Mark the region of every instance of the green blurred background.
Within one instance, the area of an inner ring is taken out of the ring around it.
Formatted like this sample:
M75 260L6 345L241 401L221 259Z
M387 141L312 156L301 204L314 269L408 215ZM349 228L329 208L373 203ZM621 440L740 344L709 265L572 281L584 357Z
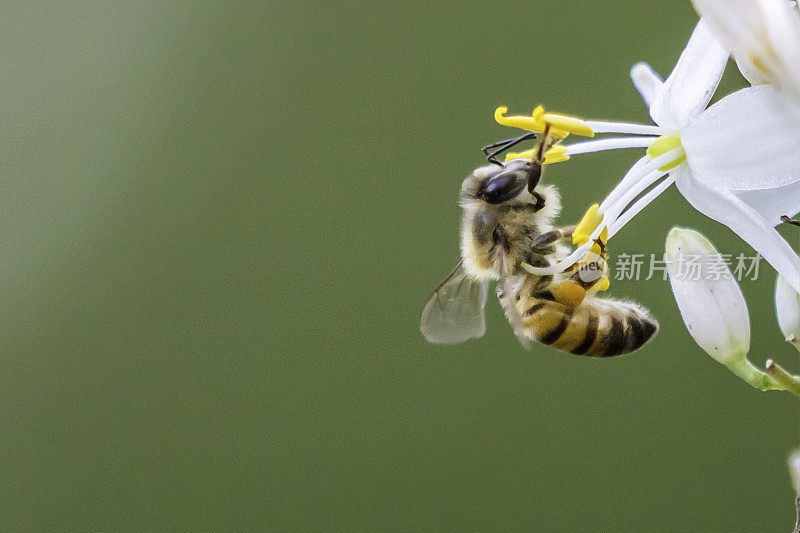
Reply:
M667 75L697 18L687 0L662 2L340 3L150 2L4 4L0 24L0 170L0 274L3 290L0 378L1 525L17 529L273 529L288 530L789 531L795 509L784 458L798 440L798 403L785 393L760 393L733 376L692 344L665 281L616 281L612 294L638 299L658 316L663 330L652 343L636 354L605 361L567 356L544 346L522 351L496 303L490 300L486 337L453 347L429 346L418 331L419 314L432 289L457 261L460 179L481 162L479 146L510 135L491 118L497 104L528 112L535 104L588 117L648 121L647 113L628 77L629 66L643 59ZM665 234L673 224L697 227L728 254L750 250L726 229L694 212L673 189L614 238L612 253L662 253ZM579 158L551 168L546 177L561 186L567 224L607 192L639 153L628 151ZM798 355L784 346L772 308L773 272L765 263L759 281L745 283L753 325L752 357L760 364L769 356L796 370ZM743 82L735 73L722 84L729 91Z

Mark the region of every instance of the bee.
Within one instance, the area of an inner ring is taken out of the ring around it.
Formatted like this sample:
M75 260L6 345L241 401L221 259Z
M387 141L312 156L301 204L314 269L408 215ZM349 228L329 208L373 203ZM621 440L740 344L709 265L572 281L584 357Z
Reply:
M500 152L521 141L534 137L533 133L484 147L484 153L499 146L487 159L491 164L476 169L462 182L460 199L463 215L461 226L461 262L436 289L422 312L421 330L428 341L435 343L457 343L482 336L485 331L484 311L490 283L497 280L497 296L516 335L526 348L530 340L574 354L595 357L606 357L629 353L643 346L658 331L658 323L646 309L635 303L596 297L597 285L606 268L604 242L601 254L592 261L550 274L533 274L520 267L523 262L536 267L550 267L566 258L570 252L568 241L574 228L557 228L552 224L562 208L557 186L540 183L543 165L543 156L553 143L546 129L531 160L513 159L504 165L493 158Z

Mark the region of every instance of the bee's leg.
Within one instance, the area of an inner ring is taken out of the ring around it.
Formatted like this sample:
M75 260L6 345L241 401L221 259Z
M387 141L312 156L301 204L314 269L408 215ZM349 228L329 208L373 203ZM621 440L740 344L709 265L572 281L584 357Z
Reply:
M487 157L487 161L496 165L503 166L495 157L506 150L507 150L523 141L536 138L536 132L529 132L521 136L504 140L483 147L482 150ZM489 151L496 148L498 148L490 154Z
M570 278L550 288L550 293L555 301L572 308L579 306L586 296L587 290L580 285L573 282Z
M549 133L550 129L550 124L546 122L542 137L539 142L532 158L527 178L528 184L527 186L529 193L533 194L536 186L540 180L544 165L546 152L548 151L554 142L550 137Z
M567 239L571 238L576 228L576 225L569 225L571 226L567 226L560 228L561 233L563 238Z
M519 137L514 137L507 139L503 140L492 143L481 148L484 153L488 155L488 152L492 149L496 148L502 145L506 145L521 138ZM529 135L534 135L529 138L535 138L535 132L529 132L522 136L521 137L526 137Z
M553 275L543 275L541 276L526 276L524 281L520 288L520 292L533 296L541 293L547 290L553 283ZM550 265L546 254L540 254L533 250L525 261L530 265L538 267L546 267Z
M557 228L548 232L539 235L533 239L531 245L532 249L548 248L552 244L560 240L571 238L573 232L575 228L575 225L562 228Z
M576 307L581 303L587 294L593 290L603 290L607 288L605 248L601 245L601 252L591 261L575 265L567 270L571 276L550 290L556 300L571 307Z
M582 266L567 279L551 288L550 291L556 301L572 308L576 307L581 304L588 293L597 285L602 282L603 277L605 273L599 262L592 262Z
M779 218L783 223L800 227L800 221L793 220L789 217L787 215L783 215Z
M563 238L563 235L560 230L556 229L545 233L540 234L532 240L531 244L531 248L535 250L540 249L547 249L552 244Z

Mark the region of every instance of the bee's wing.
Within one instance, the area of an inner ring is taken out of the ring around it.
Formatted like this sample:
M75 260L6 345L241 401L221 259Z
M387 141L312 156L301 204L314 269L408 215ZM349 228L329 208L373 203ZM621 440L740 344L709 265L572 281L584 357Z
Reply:
M481 337L485 332L484 308L487 300L488 288L488 281L476 281L468 276L461 261L450 275L436 288L423 310L420 325L421 331L429 342L440 344L460 343L472 338Z

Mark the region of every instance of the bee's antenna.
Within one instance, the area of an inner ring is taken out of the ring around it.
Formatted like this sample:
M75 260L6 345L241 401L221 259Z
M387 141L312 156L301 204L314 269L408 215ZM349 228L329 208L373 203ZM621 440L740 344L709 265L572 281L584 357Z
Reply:
M529 132L521 136L508 139L490 144L485 146L481 149L487 157L487 162L495 164L501 167L505 166L495 158L496 156L503 152L524 141L537 138L537 134L534 132ZM497 149L490 154L489 151L496 148Z

